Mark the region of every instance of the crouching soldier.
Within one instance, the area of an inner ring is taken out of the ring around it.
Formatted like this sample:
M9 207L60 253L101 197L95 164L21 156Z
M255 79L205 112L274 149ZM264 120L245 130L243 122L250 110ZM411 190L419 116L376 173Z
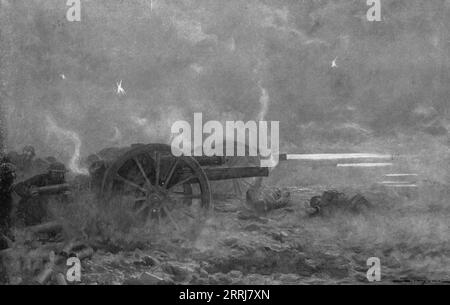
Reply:
M12 240L13 238L10 230L11 226L11 214L13 201L12 198L12 186L14 182L15 176L15 168L13 164L9 163L2 163L0 166L0 250L8 248L8 240Z
M48 218L48 204L51 199L55 200L59 203L67 200L68 188L65 177L67 171L64 164L57 162L50 165L47 172L33 177L16 185L14 189L17 194L21 197L17 210L17 217L19 221L23 222L23 225L28 226L35 225Z

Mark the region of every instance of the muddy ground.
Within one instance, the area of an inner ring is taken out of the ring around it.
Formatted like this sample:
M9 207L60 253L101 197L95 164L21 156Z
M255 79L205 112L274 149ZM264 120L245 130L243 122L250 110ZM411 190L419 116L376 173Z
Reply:
M80 238L95 251L82 260L82 284L366 284L367 261L368 257L377 257L381 259L382 283L414 283L431 282L450 283L450 245L448 240L450 208L441 198L449 198L450 190L448 186L423 184L419 190L399 192L376 186L363 190L344 190L348 193L355 192L363 194L371 203L370 207L356 212L336 209L319 216L310 217L307 207L309 199L323 191L322 187L308 188L291 187L291 204L285 208L258 215L247 210L240 199L216 200L215 208L193 236L187 237L177 232L162 236L152 232L150 228L129 228L126 233L118 232L125 226L109 224L109 228L85 233L89 226L86 215L82 234L67 225L64 233L51 239L47 236L25 240L19 236L14 248L10 250L10 282L16 284L35 284L47 261L46 254L53 249L57 254L63 243L71 238ZM47 285L59 283L54 274L44 281ZM24 264L24 257L34 257L34 264ZM66 268L60 266L58 272L65 274ZM426 199L430 201L426 204L418 204Z
M450 281L450 245L444 234L449 234L448 219L450 208L434 210L413 209L406 207L408 199L392 192L391 197L380 191L367 191L366 195L374 204L373 208L356 214L336 211L328 215L311 218L306 212L305 205L311 196L321 192L317 189L298 189L294 195L293 203L287 208L271 212L264 216L255 217L245 212L240 203L232 200L218 203L218 207L201 232L197 239L193 242L175 238L139 251L111 253L98 252L84 267L84 281L88 283L136 283L149 284L157 282L184 284L335 284L366 283L367 261L368 257L379 257L382 265L382 283L410 283L416 281ZM419 226L428 227L426 232L407 233L415 223ZM392 208L390 204L406 205L402 207Z

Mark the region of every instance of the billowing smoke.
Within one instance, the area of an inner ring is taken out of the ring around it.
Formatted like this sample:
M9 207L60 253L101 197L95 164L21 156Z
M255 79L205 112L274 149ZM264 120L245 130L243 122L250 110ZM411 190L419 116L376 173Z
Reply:
M114 127L113 130L114 128L114 134L112 138L110 140L111 143L121 143L123 139L122 133L120 131L118 127Z
M260 106L261 107L259 112L257 116L257 121L261 121L265 120L269 107L270 102L270 98L268 93L266 89L264 88L259 84L260 85L258 85L261 91L261 95L259 100Z
M64 1L54 0L20 1L2 0L0 27L1 100L7 109L8 145L11 150L29 144L36 146L38 154L54 152L45 140L45 113L51 113L54 121L76 131L83 146L81 154L91 154L109 146L122 146L134 143L169 142L171 124L178 120L192 120L193 112L202 112L206 120L251 120L260 119L280 121L280 143L299 145L309 132L319 131L335 141L364 129L383 136L398 129L413 130L424 121L434 131L445 132L445 127L434 119L448 120L450 23L448 2L415 0L407 1L383 0L383 23L368 23L365 19L367 8L365 1L282 1L278 0L184 1L113 0L83 1L82 22L69 24L64 16L67 8ZM425 113L414 111L419 108L430 109ZM126 94L117 94L118 87L122 87ZM332 67L333 58L338 58L336 66Z
M68 165L70 171L76 174L81 174L88 175L88 170L80 166L80 154L82 143L79 136L76 132L69 130L64 129L58 126L54 120L49 116L46 117L47 123L47 129L49 137L55 136L57 140L57 146L61 148L64 152L72 152Z

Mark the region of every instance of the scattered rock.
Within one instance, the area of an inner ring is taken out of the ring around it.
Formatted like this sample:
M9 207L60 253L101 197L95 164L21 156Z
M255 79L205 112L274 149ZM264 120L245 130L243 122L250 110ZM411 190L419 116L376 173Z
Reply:
M140 276L140 281L145 285L156 285L164 283L164 279L153 274L146 272Z
M170 280L148 272L144 272L139 278L131 278L127 280L122 284L126 285L168 285L175 284Z
M194 274L194 270L188 267L184 266L177 265L173 263L165 263L161 265L161 269L165 272L173 276L174 280L178 282L185 281L193 272Z
M67 285L67 283L65 279L65 276L61 273L57 273L59 274L55 275L55 280L58 286L59 285Z
M208 278L209 275L207 271L202 268L201 267L198 271L198 275L202 278Z
M273 239L279 242L283 243L285 238L286 236L287 238L287 234L283 232L273 232L271 235Z
M78 251L74 253L80 260L88 259L92 257L94 255L94 251L93 248L89 247L82 250Z
M237 216L238 219L243 220L251 220L261 222L263 222L263 220L256 214L252 211L248 210L243 210L245 211L240 211Z
M243 275L241 271L235 270L233 270L229 272L228 275L229 277L234 279L241 278Z
M143 285L143 283L137 278L129 278L131 279L127 279L121 284L126 285L136 286L139 285Z
M244 230L247 231L253 232L255 231L259 231L261 229L260 226L259 226L256 224L251 224L246 226L245 225Z
M150 256L143 256L139 261L135 261L134 264L138 266L144 266L151 267L155 266L159 264L159 262L157 259Z
M229 285L233 282L231 278L227 275L223 273L217 273L213 275L215 283L221 285Z
M199 276L195 274L191 277L191 279L189 283L193 285L205 285L209 284L209 280L208 277L204 278Z
M282 283L283 284L296 284L294 283L298 282L299 276L294 274L282 274L279 279Z

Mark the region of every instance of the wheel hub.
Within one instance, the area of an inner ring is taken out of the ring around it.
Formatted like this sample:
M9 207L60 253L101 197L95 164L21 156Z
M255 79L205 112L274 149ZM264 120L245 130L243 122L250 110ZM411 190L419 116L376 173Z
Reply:
M151 213L155 213L153 214L160 213L164 208L164 207L168 208L168 203L172 201L171 200L169 196L169 193L164 189L160 187L155 187L151 188L147 188L147 199L146 199L144 204L150 208Z

